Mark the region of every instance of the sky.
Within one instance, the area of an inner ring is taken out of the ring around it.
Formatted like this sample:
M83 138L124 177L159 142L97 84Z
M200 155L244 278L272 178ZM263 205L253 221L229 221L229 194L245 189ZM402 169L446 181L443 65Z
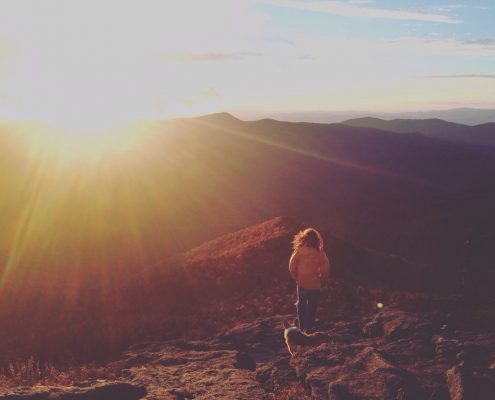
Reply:
M495 0L420 0L416 1L400 0L207 0L0 0L0 119L14 120L19 119L44 121L76 130L106 129L138 119L163 119L228 110L240 116L295 111L326 110L330 111L359 110L393 112L464 107L495 108Z

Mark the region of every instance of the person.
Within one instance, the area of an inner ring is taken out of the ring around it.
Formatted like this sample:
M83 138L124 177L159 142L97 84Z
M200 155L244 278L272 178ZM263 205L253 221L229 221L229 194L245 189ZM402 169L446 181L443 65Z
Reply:
M296 234L293 240L293 252L290 259L289 266L289 272L297 284L297 300L296 305L300 329L305 332L311 330L314 326L317 306L321 291L321 282L323 278L328 278L330 271L330 266L328 258L323 249L323 240L319 232L313 228L308 228Z

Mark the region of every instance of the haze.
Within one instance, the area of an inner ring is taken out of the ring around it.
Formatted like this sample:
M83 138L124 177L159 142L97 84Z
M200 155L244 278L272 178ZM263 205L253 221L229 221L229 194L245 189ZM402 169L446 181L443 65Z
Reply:
M495 39L493 3L487 0L458 4L428 0L420 1L325 1L271 0L153 1L128 2L108 1L16 1L2 0L0 6L0 119L41 121L74 131L94 131L113 128L138 119L163 119L228 110L241 117L273 114L280 112L319 110L362 110L390 112L461 107L495 108Z

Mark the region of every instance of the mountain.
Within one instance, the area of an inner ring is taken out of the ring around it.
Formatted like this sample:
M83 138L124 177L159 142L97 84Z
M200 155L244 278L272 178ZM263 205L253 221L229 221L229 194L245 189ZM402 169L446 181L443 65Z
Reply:
M46 270L73 279L80 275L92 274L102 277L155 263L221 235L282 214L384 252L394 253L423 262L437 262L445 256L445 246L455 248L470 235L463 225L451 232L438 227L448 239L455 234L456 240L439 238L442 249L419 248L422 236L411 238L411 232L421 231L420 227L445 226L446 221L438 221L439 204L446 204L458 194L476 190L491 199L492 176L495 171L495 155L492 150L411 134L398 135L388 131L334 124L291 123L268 120L245 122L224 113L197 118L150 122L139 126L132 147L122 154L103 154L95 163L87 160L68 161L56 158L48 135L35 152L28 133L11 129L0 134L4 156L0 163L0 183L3 195L0 201L0 216L3 226L0 236L0 261L9 266L4 275L5 285L17 285L24 274L45 276ZM467 209L480 209L481 195L472 200ZM43 142L50 151L43 151Z
M466 107L444 110L437 110L410 112L387 113L371 111L297 111L278 113L268 113L258 112L254 113L238 112L234 113L248 119L259 119L265 117L269 117L284 121L293 122L334 123L339 123L344 120L355 119L372 116L384 119L441 119L450 122L466 125L476 125L495 122L495 110L491 109L479 109Z
M32 145L29 134L12 127L0 133L3 155L0 161L0 217L3 225L0 234L1 281L0 290L0 320L4 326L1 349L6 362L17 352L47 359L69 352L83 360L114 355L128 344L148 338L205 337L253 317L293 311L293 285L286 272L292 235L301 227L313 225L325 234L339 282L350 282L337 287L322 308L334 318L368 310L378 297L388 300L405 298L422 299L421 293L436 291L445 295L463 290L472 296L474 304L492 305L487 287L492 278L495 189L493 185L495 154L492 149L412 134L334 124L291 123L269 120L245 122L224 113L197 118L149 122L139 126L133 147L120 154L104 153L97 161L56 159L49 136L42 136L50 151ZM279 214L289 218L273 220Z
M459 124L470 125L476 125L495 122L495 110L491 109L481 109L465 107L461 108L457 108L445 110L434 110L419 112L411 112L390 114L384 118L392 119L396 118L413 119L411 118L420 119L429 119L436 118Z
M124 398L122 391L139 398L147 393L183 399L236 392L241 386L250 388L252 396L294 390L305 396L299 380L319 399L324 392L335 398L440 398L492 385L493 337L476 331L493 331L495 199L495 151L489 146L472 145L417 133L400 133L381 129L334 124L290 123L267 119L246 122L224 113L195 118L146 122L132 127L132 145L116 150L90 148L85 157L77 157L79 148L57 147L59 138L36 126L3 125L0 129L0 222L0 356L0 384L37 384L28 398ZM336 341L307 349L290 361L284 349L277 315L294 315L295 285L287 272L291 240L298 230L311 225L321 230L332 266L332 277L323 292L319 310L322 330ZM477 135L491 136L492 124L471 127ZM39 383L66 381L70 388L39 387ZM81 137L74 143L82 147L96 143ZM377 301L385 303L385 311L374 316ZM78 388L69 370L88 386ZM3 398L23 398L24 394L9 393Z
M489 123L473 126L462 125L444 121L439 119L396 119L387 121L377 118L365 117L363 118L353 119L342 122L343 124L356 127L372 128L403 133L420 133L430 137L467 143L480 145L495 146L495 123Z

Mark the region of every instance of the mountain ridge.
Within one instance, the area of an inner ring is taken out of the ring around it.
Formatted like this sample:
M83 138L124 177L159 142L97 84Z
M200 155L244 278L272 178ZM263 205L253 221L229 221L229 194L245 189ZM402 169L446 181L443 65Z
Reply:
M352 119L341 122L346 125L367 128L372 128L386 130L401 133L419 133L431 137L471 144L490 146L495 146L495 123L488 123L471 126L448 122L437 118L433 119L397 119L387 120L371 117L362 117L364 118Z
M236 114L250 120L268 117L291 122L300 122L302 121L324 123L338 123L344 120L372 116L378 117L384 119L395 119L399 118L406 119L416 119L439 118L451 122L468 125L476 125L491 122L495 122L495 109L462 107L445 110L439 110L408 112L375 112L363 110L349 111L325 111L321 110L309 111L274 112L270 113L260 112L236 112Z

